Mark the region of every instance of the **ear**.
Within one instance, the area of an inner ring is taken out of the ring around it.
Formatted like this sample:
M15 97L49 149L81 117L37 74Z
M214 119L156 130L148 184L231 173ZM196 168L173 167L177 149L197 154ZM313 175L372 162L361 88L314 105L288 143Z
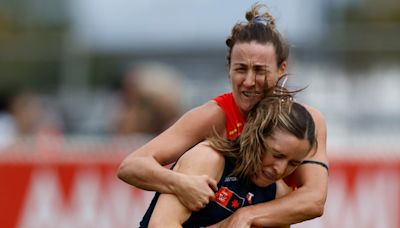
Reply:
M283 77L284 76L286 72L287 63L285 60L279 67L278 71L279 77L279 79Z

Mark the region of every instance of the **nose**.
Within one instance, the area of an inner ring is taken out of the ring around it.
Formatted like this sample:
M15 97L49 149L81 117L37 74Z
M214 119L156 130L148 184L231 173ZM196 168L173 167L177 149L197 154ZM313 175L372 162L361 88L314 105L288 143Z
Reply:
M274 170L278 179L280 179L284 177L284 173L285 174L287 169L288 163L285 159L277 159L275 162L274 166Z
M253 71L248 71L247 75L246 73L245 79L243 83L246 87L251 87L255 86L255 79L256 79L255 75Z

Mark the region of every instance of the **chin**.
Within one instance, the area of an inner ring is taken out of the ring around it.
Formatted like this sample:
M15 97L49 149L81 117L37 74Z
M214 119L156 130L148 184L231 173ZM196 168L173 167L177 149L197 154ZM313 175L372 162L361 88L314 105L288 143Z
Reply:
M244 112L248 113L257 103L258 102L253 102L255 103L247 103L242 105L241 108Z
M267 180L253 179L253 181L252 179L253 183L259 187L266 187L271 184L273 183L273 181Z
M255 99L253 100L247 104L246 104L248 108L249 111L261 101L261 99Z

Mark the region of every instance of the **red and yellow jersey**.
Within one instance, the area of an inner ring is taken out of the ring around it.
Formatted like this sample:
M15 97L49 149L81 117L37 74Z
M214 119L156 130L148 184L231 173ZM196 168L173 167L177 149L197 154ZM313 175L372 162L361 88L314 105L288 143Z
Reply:
M241 115L237 106L234 100L233 95L232 93L227 93L214 98L213 101L214 99L221 108L222 108L225 113L226 119L226 134L228 139L234 139L241 134L242 131L245 123L245 118Z

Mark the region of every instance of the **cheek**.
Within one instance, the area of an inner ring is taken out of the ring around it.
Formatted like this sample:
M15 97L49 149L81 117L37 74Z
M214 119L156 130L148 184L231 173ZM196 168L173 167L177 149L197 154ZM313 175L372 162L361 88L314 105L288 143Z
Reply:
M262 76L258 77L257 76L256 83L258 88L264 88L264 87L266 83L266 77L260 77Z
M267 80L268 88L272 88L270 87L275 86L278 80L278 79L277 75L272 75L268 76Z
M241 82L242 81L241 76L235 73L230 73L229 76L231 84L235 86L239 85Z
M271 155L267 154L263 156L262 161L262 166L269 166L273 165L274 161L274 159Z

